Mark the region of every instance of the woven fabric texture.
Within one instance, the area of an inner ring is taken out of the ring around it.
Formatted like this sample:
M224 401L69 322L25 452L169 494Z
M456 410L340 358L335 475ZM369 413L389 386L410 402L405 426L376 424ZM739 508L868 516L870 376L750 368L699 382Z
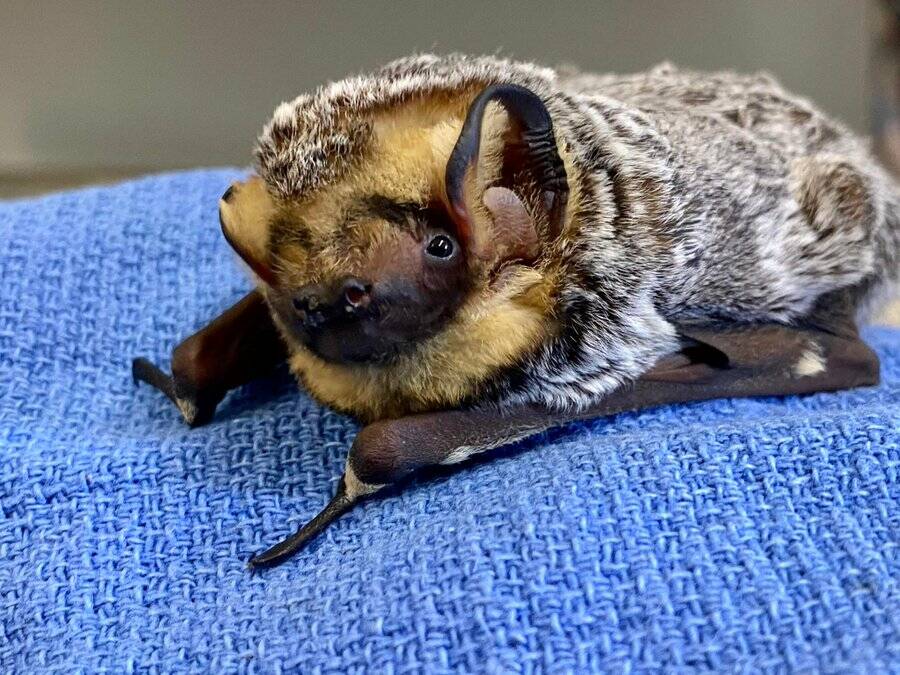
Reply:
M356 426L299 393L286 372L229 395L211 425L190 431L163 395L130 382L129 359L140 354L166 365L172 346L242 295L249 285L219 233L215 202L238 170L206 170L157 176L119 185L0 205L0 672L435 672L868 671L889 669L900 656L900 332L871 328L865 335L882 357L884 383L877 389L781 399L733 400L665 408L565 427L485 460L432 476L358 507L296 559L253 576L244 567L248 556L287 534L323 506L336 484Z

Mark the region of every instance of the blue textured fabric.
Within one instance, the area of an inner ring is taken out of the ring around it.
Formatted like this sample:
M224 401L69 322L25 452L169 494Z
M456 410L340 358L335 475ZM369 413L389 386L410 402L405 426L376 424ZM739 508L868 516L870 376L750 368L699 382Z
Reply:
M865 335L882 356L884 383L880 388L799 398L729 401L671 407L566 427L484 460L361 505L293 561L255 576L244 568L249 555L287 534L321 507L333 491L356 426L298 393L287 373L230 395L210 426L190 431L160 393L130 382L129 358L143 354L164 365L174 344L243 294L249 285L219 233L215 202L238 170L210 170L158 176L120 185L0 205L0 671L15 672L283 672L381 672L746 670L855 671L890 668L900 656L900 332L872 328Z

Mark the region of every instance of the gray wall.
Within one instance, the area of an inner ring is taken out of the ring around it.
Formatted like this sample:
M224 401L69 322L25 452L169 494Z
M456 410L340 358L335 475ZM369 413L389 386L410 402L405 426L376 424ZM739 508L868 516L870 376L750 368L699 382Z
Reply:
M570 61L588 69L622 71L641 69L664 59L699 68L769 69L794 89L809 96L858 129L866 131L868 98L866 75L868 2L861 0L719 0L570 2L498 2L463 0L428 3L384 2L217 2L206 0L178 3L128 2L36 2L32 0L1 0L0 5L0 172L102 167L149 168L248 163L253 139L277 103L321 83L416 50L495 52L552 63Z

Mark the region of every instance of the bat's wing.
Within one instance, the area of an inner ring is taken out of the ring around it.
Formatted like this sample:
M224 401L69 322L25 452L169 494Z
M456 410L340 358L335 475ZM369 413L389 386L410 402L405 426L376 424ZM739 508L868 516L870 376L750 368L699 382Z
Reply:
M803 394L874 385L879 381L879 358L859 337L852 315L852 306L843 295L824 299L801 326L725 324L681 327L682 349L661 359L638 380L620 388L585 410L556 411L532 405L502 411L483 409L436 412L377 422L364 428L356 438L335 497L321 513L291 537L249 561L252 567L272 566L289 557L362 498L426 465L457 463L474 454L489 450L568 422L661 405L721 398Z

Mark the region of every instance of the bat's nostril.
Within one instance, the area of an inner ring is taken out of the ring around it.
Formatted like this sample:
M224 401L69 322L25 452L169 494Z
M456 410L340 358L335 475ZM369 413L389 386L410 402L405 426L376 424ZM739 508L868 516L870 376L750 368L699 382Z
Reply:
M360 304L365 297L365 292L361 289L356 287L352 287L345 290L345 296L349 304L356 306Z
M329 311L328 305L323 302L320 295L321 287L315 286L303 290L291 300L298 318L305 329L314 331L323 328L332 318L333 312Z
M222 196L221 200L225 202L229 202L234 193L234 185L230 185L227 189Z
M295 309L299 312L310 312L316 310L319 305L319 298L315 295L303 295L293 299L292 303Z
M371 287L356 279L350 279L345 282L343 294L347 305L351 308L359 308L367 304Z

